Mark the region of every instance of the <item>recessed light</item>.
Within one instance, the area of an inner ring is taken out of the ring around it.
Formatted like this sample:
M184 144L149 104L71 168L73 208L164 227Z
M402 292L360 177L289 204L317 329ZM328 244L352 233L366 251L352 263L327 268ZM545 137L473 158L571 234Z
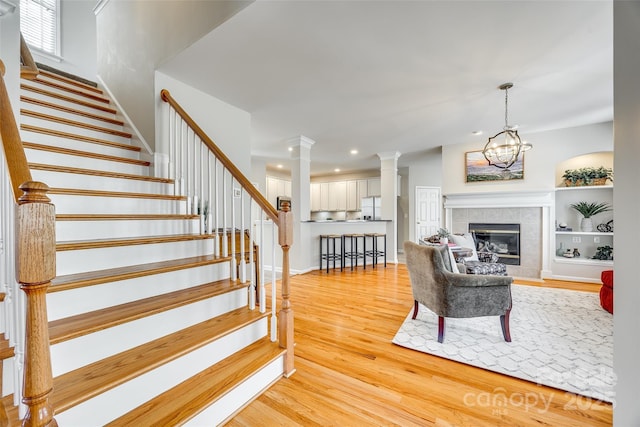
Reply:
M358 150L356 149L352 149L351 151L350 149L350 154L354 155L358 154Z
M475 130L477 131L473 131L472 134L478 136L478 135L482 135L483 133L483 131L479 130Z
M291 147L288 147L288 151L291 152L293 151L293 147L289 146Z
M341 171L340 168L336 168L335 167L334 172L340 172Z
M283 166L282 164L278 164L277 167L278 168L280 169L284 167Z

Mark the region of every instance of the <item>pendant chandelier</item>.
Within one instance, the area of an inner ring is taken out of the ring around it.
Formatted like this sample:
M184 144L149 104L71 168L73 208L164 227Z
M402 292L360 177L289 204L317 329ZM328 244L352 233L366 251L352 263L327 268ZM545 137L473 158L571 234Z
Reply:
M482 152L484 156L490 165L503 169L507 172L512 165L517 161L520 154L532 148L532 145L521 140L516 129L508 124L508 89L513 88L513 83L505 83L499 86L499 89L505 91L505 125L502 131L489 138Z

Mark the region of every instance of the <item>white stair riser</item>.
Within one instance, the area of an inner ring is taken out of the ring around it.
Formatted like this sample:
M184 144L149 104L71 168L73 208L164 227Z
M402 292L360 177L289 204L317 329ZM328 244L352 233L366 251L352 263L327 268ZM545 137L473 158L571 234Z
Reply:
M243 290L238 290L170 310L105 329L51 346L52 371L54 376L58 376L94 362L130 349L221 315L233 310L247 306L247 293ZM265 326L261 336L268 330Z
M21 89L21 94L28 97L45 101L87 112L93 114L97 114L112 118L116 118L116 114L110 113L94 107L82 105L75 102L63 100L56 97L38 93L27 89ZM96 101L88 100L85 101L100 107L106 106L108 108L115 109L114 106L108 105L101 105L102 103ZM38 87L39 85L28 83L25 86L34 87ZM65 94L63 95L73 97L73 94ZM48 90L49 89L39 86L40 89Z
M191 234L200 233L200 221L197 217L196 219L170 219L162 220L158 219L124 220L99 220L93 221L81 220L64 220L56 222L56 240L59 242L78 240L88 240L112 238L163 236L177 234Z
M211 365L227 357L254 342L265 335L267 319L263 319L231 334L224 336L217 341L199 349L115 388L99 395L92 399L61 413L56 413L56 419L59 425L79 426L84 425L103 425L128 412L138 406L196 374L206 369Z
M72 139L53 135L21 130L21 137L23 141L35 143L55 147L77 150L99 154L120 157L137 160L140 160L140 152L107 145L93 143L88 141Z
M47 129L85 136L91 138L101 139L122 144L130 144L131 140L130 138L99 131L57 122L23 115L21 118L21 123Z
M81 91L81 94L73 93L65 89L43 84L36 81L30 81L28 84L31 86L48 91L54 93L66 96L71 98L109 107L114 108L112 104L104 102L93 98L96 97L105 99L108 97L99 94L86 91L82 89L72 89ZM55 83L58 85L65 85L62 83ZM86 94L87 96L83 95Z
M217 401L184 424L185 427L217 426L220 425L249 402L259 395L272 384L282 377L284 373L284 355L282 355L235 387Z
M156 262L167 261L173 259L213 254L213 239L199 239L194 240L164 243L112 247L76 250L58 251L56 255L56 275L63 275L135 265Z
M97 118L89 117L71 112L56 109L34 103L21 101L20 105L22 109L28 110L59 117L88 124L102 127L114 130L123 131L123 125L113 123L109 121L101 120ZM101 114L93 113L100 117L113 119L113 114L105 113ZM30 98L35 98L37 97L29 95L25 91L24 95ZM73 108L76 110L80 110L80 108ZM54 104L59 105L56 101Z
M47 194L55 205L57 214L186 214L186 202L177 200L139 198L126 198L95 196L52 194Z
M173 184L132 179L107 177L96 175L89 175L32 169L31 173L34 180L46 183L49 187L82 189L89 190L104 190L120 192L144 193L174 195Z
M86 312L94 311L108 307L192 287L229 277L230 266L228 262L224 262L175 271L106 283L58 292L47 293L47 301L48 317L50 321L72 316Z
M25 151L28 161L34 163L51 164L61 166L65 166L77 168L83 168L114 172L148 176L148 166L139 165L101 159L85 158L84 157L32 149L27 148Z

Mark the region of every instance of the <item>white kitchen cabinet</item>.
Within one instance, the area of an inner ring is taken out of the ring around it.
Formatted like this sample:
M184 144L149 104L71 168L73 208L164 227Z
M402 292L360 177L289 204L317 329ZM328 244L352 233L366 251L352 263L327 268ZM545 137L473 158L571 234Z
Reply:
M329 191L328 200L328 211L346 211L346 200L347 196L346 181L336 181L334 182L330 182L328 186Z
M267 176L266 197L269 202L275 207L277 203L277 197L282 196L291 197L291 181L280 178Z
M311 205L311 211L313 212L317 211L321 211L321 192L320 183L310 183Z
M381 196L381 179L379 178L371 178L367 180L367 196L371 197L372 196Z
M328 182L324 182L319 184L320 186L320 210L325 211L329 210L329 184Z

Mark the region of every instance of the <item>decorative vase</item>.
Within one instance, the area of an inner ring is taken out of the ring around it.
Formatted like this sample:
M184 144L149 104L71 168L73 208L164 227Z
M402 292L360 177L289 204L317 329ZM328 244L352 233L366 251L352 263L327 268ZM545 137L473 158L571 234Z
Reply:
M580 230L583 232L592 232L593 230L593 223L591 218L590 217L588 218L582 218L580 225Z
M581 255L578 249L574 247L573 252L574 257L580 257Z
M440 240L440 244L445 245L449 244L448 243L448 238L446 237L441 237Z
M556 252L557 257L558 256L562 256L564 252L565 252L563 243L561 242L560 241L560 245Z

